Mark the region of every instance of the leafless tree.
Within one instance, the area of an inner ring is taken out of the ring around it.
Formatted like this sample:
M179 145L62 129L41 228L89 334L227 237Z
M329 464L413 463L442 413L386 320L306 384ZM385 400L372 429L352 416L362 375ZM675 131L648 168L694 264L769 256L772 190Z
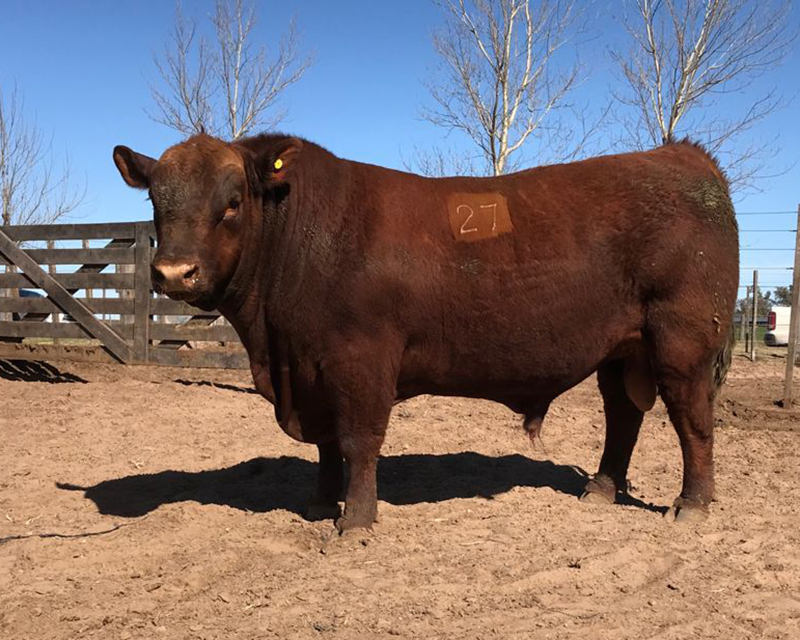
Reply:
M53 165L51 140L47 138L34 122L25 121L24 102L15 87L7 95L0 85L0 224L41 224L52 223L76 209L85 200L86 186L76 186L72 180L69 157L65 156L63 164L59 169Z
M580 81L581 65L577 62L563 62L564 48L579 29L580 14L574 0L435 0L448 14L446 25L433 39L434 47L442 62L443 78L426 84L436 106L423 112L424 119L449 131L463 132L477 145L488 175L498 175L516 168L515 155L532 137L548 141L548 159L565 159L578 153L589 138L595 125L588 126L582 133L572 124L576 108L567 102L567 97Z
M147 114L154 120L185 134L206 132L235 140L261 127L274 128L285 116L285 112L276 108L278 99L285 90L300 79L312 61L311 56L300 57L296 21L292 20L277 47L277 54L268 59L266 48L253 45L253 31L257 22L255 6L247 0L216 0L214 15L209 17L214 30L214 42L212 46L202 37L198 36L195 22L184 16L178 2L174 27L161 58L153 56L162 86L150 85L156 111Z
M211 56L206 42L202 38L196 41L196 27L194 22L185 18L178 3L176 7L175 24L168 43L165 48L162 60L154 55L154 62L163 83L163 90L151 84L151 94L158 113L148 115L154 120L187 135L196 132L213 130L213 109L210 98L211 86Z
M436 146L431 148L422 148L415 146L411 156L402 158L402 163L406 170L430 177L455 176L469 176L481 173L476 167L476 163L482 159L480 155L463 153L453 147Z
M628 51L616 50L612 54L622 74L626 90L614 95L626 108L620 118L625 133L624 142L641 149L689 135L704 144L708 150L720 155L734 187L752 186L753 179L762 173L771 142L746 141L742 135L782 105L782 101L776 89L754 95L742 112L734 113L722 100L729 94L745 92L753 80L777 66L787 54L797 32L791 28L791 0L631 0L623 21L633 44Z

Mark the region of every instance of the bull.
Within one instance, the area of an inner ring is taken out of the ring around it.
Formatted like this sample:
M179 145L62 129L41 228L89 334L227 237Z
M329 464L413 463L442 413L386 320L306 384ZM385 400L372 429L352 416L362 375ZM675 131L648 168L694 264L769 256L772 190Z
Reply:
M670 143L650 151L599 157L491 178L457 177L433 179L339 158L313 142L270 133L228 143L200 133L168 149L158 160L118 145L112 156L127 185L150 191L159 246L151 264L154 289L205 310L218 309L236 329L248 353L255 387L274 405L277 422L291 438L318 445L318 487L308 511L309 517L336 517L338 531L371 526L377 517L376 464L394 403L423 393L495 400L524 416L525 430L537 434L551 401L596 371L606 417L606 439L597 474L588 481L582 500L611 503L627 488L628 467L644 415L661 395L678 435L683 457L683 486L669 513L679 522L704 520L714 493L713 452L713 400L729 363L733 312L738 286L738 230L726 180L713 158L692 142ZM337 505L343 486L343 460L350 469L343 515Z

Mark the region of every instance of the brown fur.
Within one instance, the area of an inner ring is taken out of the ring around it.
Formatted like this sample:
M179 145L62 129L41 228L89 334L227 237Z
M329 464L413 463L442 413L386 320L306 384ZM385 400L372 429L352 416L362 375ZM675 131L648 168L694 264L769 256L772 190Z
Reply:
M550 401L597 370L607 418L607 440L599 471L586 491L610 499L626 488L626 473L644 411L652 406L657 386L678 433L684 457L684 482L677 509L704 511L713 496L712 415L715 371L728 341L738 283L738 233L725 179L716 162L698 146L684 141L647 152L593 158L581 162L537 168L497 178L427 178L342 159L309 142L278 135L264 135L229 144L199 135L167 152L158 163L124 148L115 149L115 160L128 184L155 190L161 164L180 168L186 199L169 213L157 210L159 254L196 262L200 271L199 283L186 284L188 295L206 309L217 305L238 331L249 353L256 387L275 404L279 422L289 435L320 447L320 480L316 506L335 508L342 482L342 456L351 467L345 513L338 527L370 526L376 515L375 465L394 402L423 393L476 397L500 402L526 416L526 429L537 434ZM471 227L454 219L453 193L506 202L511 222L494 236L489 204L478 222L488 226L477 241L459 242L459 231ZM219 211L221 167L234 153L248 181L240 209L229 224Z

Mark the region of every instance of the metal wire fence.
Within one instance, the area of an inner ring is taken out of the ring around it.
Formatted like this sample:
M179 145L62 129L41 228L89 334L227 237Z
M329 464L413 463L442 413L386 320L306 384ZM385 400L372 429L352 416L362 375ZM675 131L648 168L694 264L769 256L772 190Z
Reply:
M746 353L755 361L759 350L787 346L787 362L784 392L784 406L791 407L793 397L793 377L797 356L797 325L800 320L797 286L800 264L800 237L797 232L800 225L800 206L797 210L736 212L740 227L740 283L736 311L737 335Z

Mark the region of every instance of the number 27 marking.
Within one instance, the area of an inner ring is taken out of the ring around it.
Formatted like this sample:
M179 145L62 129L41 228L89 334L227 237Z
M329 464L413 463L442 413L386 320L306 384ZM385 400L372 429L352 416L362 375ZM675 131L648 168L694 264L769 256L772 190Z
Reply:
M462 204L457 206L457 213L461 213L463 209L467 210L468 214L460 228L460 234L463 235L479 231L477 226L466 227L474 217L475 211L468 205ZM488 205L479 205L480 210L488 209L492 209L492 224L491 231L495 232L497 228L497 203L493 203Z

